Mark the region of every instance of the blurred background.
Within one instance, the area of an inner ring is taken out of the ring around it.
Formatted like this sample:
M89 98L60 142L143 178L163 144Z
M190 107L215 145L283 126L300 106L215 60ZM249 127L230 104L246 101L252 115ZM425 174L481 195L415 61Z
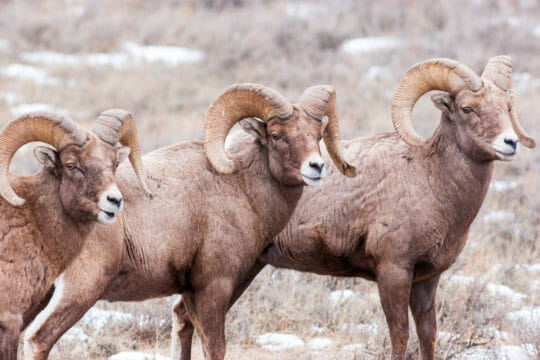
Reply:
M391 130L390 101L401 77L412 64L433 57L449 57L460 61L480 74L489 57L505 53L513 58L513 80L521 123L528 133L540 141L539 103L540 99L540 2L533 0L438 0L415 2L392 0L287 1L283 0L186 0L153 2L141 0L112 1L100 0L0 1L0 126L28 111L47 110L68 115L89 128L99 113L112 107L130 110L137 121L143 153L185 139L201 138L206 109L225 87L238 82L255 82L270 86L294 103L308 86L326 83L336 87L342 136L346 139ZM468 243L455 264L441 279L437 305L439 328L437 359L537 359L540 353L540 152L524 148L513 162L496 164L492 185L482 209L472 227ZM228 359L384 359L390 348L386 326L374 284L360 279L342 279L271 269L264 270L227 316ZM173 297L138 303L100 303L55 346L51 359L103 359L123 351L140 351L167 356L171 329L170 308ZM440 115L427 96L423 96L414 112L415 126L426 137L436 128ZM25 174L39 169L32 157L32 145L21 149L12 164L12 171ZM412 323L408 357L416 359L418 348ZM200 348L195 344L195 359L202 359Z

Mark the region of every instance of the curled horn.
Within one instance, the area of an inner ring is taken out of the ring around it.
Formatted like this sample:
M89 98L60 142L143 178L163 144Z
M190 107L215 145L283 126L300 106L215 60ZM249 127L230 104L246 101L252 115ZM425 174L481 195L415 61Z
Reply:
M52 113L44 112L34 112L23 115L10 123L4 128L0 134L0 193L3 198L11 204L15 206L22 206L25 200L16 195L9 182L8 176L9 172L9 164L15 152L22 146L29 142L38 141L48 143L60 151L70 144L74 144L78 146L83 146L87 140L87 133L80 125L68 117Z
M146 183L145 172L141 157L136 125L131 114L125 110L119 109L111 109L101 113L97 119L92 130L101 140L114 147L118 141L124 145L130 147L131 151L129 157L130 162L143 189L151 199L152 195Z
M425 93L432 90L441 90L454 94L465 87L475 92L479 90L483 86L482 79L468 67L452 59L439 58L435 58L413 65L401 80L397 90L392 101L392 121L396 131L403 141L412 146L422 146L425 141L414 129L412 122L412 110L417 100Z
M356 177L356 168L352 165L345 161L343 154L344 154L339 131L339 124L337 116L337 106L335 89L328 85L319 85L313 86L307 89L299 100L300 107L311 117L320 120L325 114L328 118L328 123L323 134L323 138L330 156L334 163L341 173L349 177Z
M213 167L222 174L230 174L235 171L234 162L227 157L224 148L225 138L232 127L235 123L247 117L256 117L266 122L276 118L283 120L289 119L293 113L293 107L284 97L275 91L269 88L259 84L247 83L241 83L229 87L213 102L209 109L204 128L205 149L208 158Z
M528 148L535 148L536 144L534 139L527 135L520 123L515 108L514 94L512 88L512 68L511 57L504 55L503 55L490 58L486 66L482 75L482 78L490 80L498 87L504 91L509 91L511 99L510 118L514 130L518 136L521 143Z

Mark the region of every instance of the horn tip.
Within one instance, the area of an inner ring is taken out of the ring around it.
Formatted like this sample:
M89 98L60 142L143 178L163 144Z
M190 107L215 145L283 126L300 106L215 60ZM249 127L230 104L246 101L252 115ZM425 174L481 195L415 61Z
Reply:
M25 199L23 199L15 195L10 197L5 197L5 200L9 202L12 205L18 207L24 205L25 201Z
M522 140L523 145L531 149L534 149L536 146L536 141L530 137Z
M342 167L342 173L346 176L350 178L353 178L357 176L357 174L356 167L345 162Z
M212 165L219 173L227 175L232 174L236 171L236 169L232 160L228 159L227 160L216 163L212 162Z

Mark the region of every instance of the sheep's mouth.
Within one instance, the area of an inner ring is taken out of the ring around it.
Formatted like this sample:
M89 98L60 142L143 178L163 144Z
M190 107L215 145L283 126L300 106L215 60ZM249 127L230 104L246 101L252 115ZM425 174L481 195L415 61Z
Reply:
M495 151L501 160L505 161L509 161L513 159L513 158L516 153L516 151L506 153L498 150L496 148Z
M304 175L302 175L303 180L306 185L314 185L318 186L322 184L322 176L316 177L311 177Z
M99 211L97 219L100 222L106 224L112 224L116 219L116 217L117 213L104 210L105 209L99 209Z

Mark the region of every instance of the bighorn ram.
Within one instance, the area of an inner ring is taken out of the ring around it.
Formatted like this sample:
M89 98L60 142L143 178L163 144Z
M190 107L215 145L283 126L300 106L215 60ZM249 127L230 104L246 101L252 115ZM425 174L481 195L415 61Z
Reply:
M289 224L266 249L233 294L233 299L237 299L265 264L335 276L359 276L377 282L382 306L388 323L392 345L392 359L404 359L409 335L408 310L409 305L416 324L422 360L433 359L436 335L435 296L440 274L452 264L464 246L470 226L478 212L488 189L494 160L512 160L518 149L519 142L530 148L536 147L534 140L527 136L518 121L511 88L511 59L505 55L490 59L481 78L465 65L449 59L433 59L414 65L402 79L393 100L392 118L396 133L385 133L344 142L344 155L363 171L355 180L345 180L330 167L322 187L306 189ZM442 111L441 121L433 136L425 140L414 131L411 121L411 112L417 100L430 90L443 90L431 96L435 106ZM180 301L176 313L179 317L174 327L173 342L180 342L183 350L182 360L190 359L189 353L193 329Z
M131 147L130 161L144 187L143 169L138 150L138 144L135 126L129 114L119 110L110 110L100 115L93 133L88 132L70 118L50 113L30 113L11 122L0 133L0 258L0 359L5 360L16 360L19 334L44 306L42 302L51 288L55 279L77 255L96 223L112 224L123 206L123 197L116 185L115 174L117 164L129 154L130 148L117 145L117 141ZM42 171L30 176L17 176L9 173L8 169L12 156L22 145L34 141L41 141L52 145L55 149L43 146L35 147L34 154L43 165ZM29 327L27 333L33 332Z
M151 203L130 186L136 179L122 167L117 171L118 183L125 196L126 207L118 223L110 227L99 227L80 255L65 271L40 322L40 328L25 338L25 359L45 359L55 341L68 329L100 298L112 301L131 301L182 293L189 316L197 328L202 340L207 359L223 359L225 354L224 320L234 289L238 287L265 247L287 224L306 184L319 184L325 173L324 163L320 155L319 140L323 137L331 157L339 170L349 176L355 176L355 168L343 161L338 124L335 91L330 86L317 86L307 89L296 105L292 105L277 92L258 84L239 84L226 89L210 107L205 126L205 142L189 141L157 150L144 156L144 163L151 175L149 182L155 196ZM258 117L265 122L249 119L241 125L255 137L242 142L227 154L224 150L224 140L233 124L247 117ZM174 347L175 354L181 349Z

